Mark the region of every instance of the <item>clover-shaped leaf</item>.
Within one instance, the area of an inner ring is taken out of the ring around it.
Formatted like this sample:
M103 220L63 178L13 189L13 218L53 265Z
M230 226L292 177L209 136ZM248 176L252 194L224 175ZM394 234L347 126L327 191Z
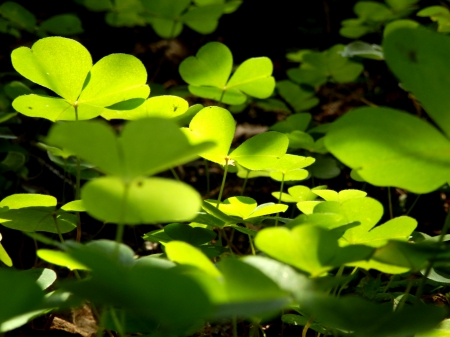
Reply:
M346 165L353 169L366 181L377 186L395 186L407 189L415 193L428 193L445 184L450 179L450 159L448 155L450 148L450 141L433 126L422 119L397 110L385 108L358 108L346 114L333 123L331 131L325 136L325 144L329 151ZM441 119L438 124L442 124L448 118L441 115ZM440 100L445 96L439 96ZM444 103L440 108L444 107Z
M4 207L8 210L0 213L0 223L6 227L19 230L26 232L44 231L54 233L65 233L74 230L78 221L77 217L60 209L56 211L57 200L52 196L36 194L13 194L3 199L0 203L0 207Z
M310 123L312 118L310 113L296 113L286 117L286 119L282 121L276 123L270 127L270 130L286 133L294 131L306 131Z
M352 82L360 75L364 68L361 64L351 60L341 55L345 48L345 45L337 44L327 50L320 52L310 52L303 55L302 61L300 68L288 70L288 75L293 81L302 84L307 84L313 86L318 86L324 84L327 80L331 80L340 83Z
M309 171L302 169L314 163L315 159L312 157L306 157L288 154L286 154L278 160L276 164L272 166L270 176L273 179L279 181L290 181L303 180L308 177Z
M196 56L189 57L182 62L179 69L181 77L189 84L189 91L195 95L216 100L227 104L234 105L242 104L247 100L247 95L258 98L268 98L273 92L275 85L275 79L271 76L273 68L272 62L266 57L252 58L247 60L240 65L231 78L229 78L233 67L233 60L231 52L226 46L218 42L211 42L199 49Z
M145 68L141 62L133 56L124 54L112 54L101 59L93 67L90 54L81 44L73 40L60 37L49 37L37 41L31 48L23 47L15 49L11 55L13 66L19 73L28 79L51 90L62 98L51 97L31 94L17 97L13 103L13 107L18 111L28 116L35 117L42 117L52 121L63 120L90 119L100 115L104 108L123 101L139 98L146 99L149 93L149 87L145 84L147 77Z
M367 194L366 192L354 189L349 189L338 192L331 190L324 189L320 189L318 190L312 190L311 192L321 197L322 198L326 201L336 201L341 203L347 200L355 198L361 198L366 196Z
M185 242L179 241L171 241L165 245L166 254L171 261L184 265L192 266L197 268L208 275L217 278L221 278L222 274L208 258L208 257L201 252L198 248L194 247L189 244Z
M225 11L226 7L223 3L195 3L200 6L191 6L191 0L143 0L142 5L149 16L147 19L157 34L161 37L168 39L176 37L182 32L184 23L190 28L202 34L207 34L211 33L217 28L218 20Z
M107 120L114 119L121 119L132 120L153 117L158 117L176 120L180 119L187 112L189 105L187 101L181 97L169 95L162 95L148 98L143 104L139 99L135 99L134 102L128 101L116 104L105 109L101 116ZM134 109L131 104L138 105Z
M306 225L296 226L292 230L282 227L265 228L258 233L255 239L255 243L258 249L280 261L287 263L316 277L338 265L342 262L346 262L362 260L369 258L373 251L370 247L358 246L355 251L344 248L339 247L336 234L318 226L305 224Z
M168 225L164 227L164 231L171 239L186 242L192 245L197 246L210 242L212 240L216 237L216 233L209 229L198 227L192 227L188 225L178 223L174 223Z
M450 11L446 7L442 6L431 6L423 9L419 11L416 15L420 17L429 17L433 21L438 22L438 32L446 33L450 32Z
M288 188L288 193L281 193L281 199L279 192L273 192L272 195L283 202L291 203L295 203L305 201L312 201L318 198L318 194L313 192L317 190L322 190L326 188L326 186L318 186L311 189L309 187L301 185L296 185L298 186L293 186Z
M417 222L412 218L405 216L392 219L383 224L376 226L383 213L383 208L381 204L374 199L362 196L362 191L348 190L344 193L336 195L328 190L319 190L313 192L317 194L323 194L325 198L337 200L335 201L326 201L319 204L314 207L314 212L311 216L311 220L321 227L332 228L358 222L360 225L346 229L339 241L341 246L356 245L363 245L377 248L382 247L387 244L389 240L406 241L417 226ZM366 261L352 262L351 265L369 269L371 268L396 273L407 271L404 269L394 268L379 261ZM323 217L323 224L316 223L322 219L313 217L318 214L334 214L341 216L334 219L327 217ZM335 224L329 223L330 220L336 222Z
M277 132L268 132L257 135L247 140L229 154L231 144L235 131L235 122L230 112L225 109L218 107L206 107L198 112L191 121L188 128L182 129L185 134L194 144L200 141L213 141L216 145L206 151L200 153L199 155L206 159L217 163L221 165L237 163L246 168L252 170L261 170L269 168L276 164L277 160L287 152L288 140L286 136Z
M308 110L314 107L319 104L319 99L314 96L314 91L310 89L305 89L298 85L288 80L284 80L276 83L276 87L279 95L292 107L295 112L298 112Z
M76 123L55 125L49 132L48 142L69 150L89 162L97 166L99 170L110 175L87 183L82 190L83 203L89 213L98 219L111 222L123 221L129 224L192 220L200 207L201 199L194 189L184 183L158 178L145 178L145 176L157 173L195 158L212 144L203 142L192 146L174 122L165 119L153 118L132 121L125 125L119 138L110 127L101 122L81 121Z
M289 206L281 204L268 203L262 204L258 206L256 201L249 197L237 196L239 197L232 197L225 200L219 204L219 210L226 214L230 216L235 216L243 219L244 220L277 213L286 211Z

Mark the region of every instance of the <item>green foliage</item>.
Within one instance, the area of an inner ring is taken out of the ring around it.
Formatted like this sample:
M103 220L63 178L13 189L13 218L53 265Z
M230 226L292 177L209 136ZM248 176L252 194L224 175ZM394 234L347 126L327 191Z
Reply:
M167 39L171 39L176 37L182 32L184 25L201 34L209 34L215 31L217 27L219 18L224 14L228 14L233 12L238 9L242 2L241 0L216 0L206 1L196 0L192 1L188 0L121 0L117 1L105 0L100 1L94 0L79 0L84 6L93 11L108 11L105 17L106 22L112 26L119 27L124 26L129 27L151 25L155 32L161 37Z
M113 54L103 58L93 66L91 57L88 51L76 41L58 37L50 37L37 41L32 48L22 47L15 49L11 56L14 68L21 74L30 80L51 90L63 98L58 98L33 94L20 96L14 100L13 107L18 111L28 116L46 118L52 121L61 120L67 120L90 119L100 115L105 107L134 98L146 99L149 93L149 88L145 83L147 75L144 67L140 61L133 56L122 54Z
M150 223L161 221L181 221L193 218L200 207L200 200L196 191L181 182L171 181L161 178L146 178L146 177L195 158L197 154L211 145L203 142L197 145L191 145L174 123L164 119L153 118L129 122L123 130L120 138L116 137L112 129L102 123L85 121L72 124L62 124L54 126L48 136L48 142L69 150L94 165L100 170L109 175L87 183L82 190L82 199L88 213L103 221L133 224ZM138 145L143 143L150 144L144 148ZM150 209L148 204L155 204ZM166 193L164 197L161 193Z
M299 68L291 68L287 73L290 79L296 83L308 85L314 87L319 86L329 81L334 81L340 83L352 82L360 75L363 70L363 66L359 63L351 60L341 55L345 48L344 45L338 44L322 52L305 52L302 56L302 60Z
M247 60L241 64L230 78L233 65L233 58L230 50L223 44L216 42L210 42L204 46L197 52L196 56L189 57L182 62L179 69L181 77L189 84L189 91L193 94L198 96L215 100L226 104L235 105L243 104L246 100L247 95L258 98L268 98L272 93L275 86L275 81L272 75L273 66L271 61L266 57L252 58Z
M418 0L386 0L386 5L382 3L373 1L360 1L356 3L353 9L358 18L354 19L347 19L341 22L342 26L340 30L341 35L348 38L358 38L369 33L379 32L382 26L388 23L401 18L410 14Z
M47 36L47 34L68 36L83 33L83 30L81 21L76 15L70 14L66 14L56 15L44 21L38 27L36 18L33 13L32 13L18 3L10 1L6 1L0 5L0 17L0 33L4 33L9 34L18 38L21 37L21 30L36 34L41 37Z
M277 164L277 160L286 153L287 147L289 142L286 136L277 132L269 132L257 135L247 140L237 148L229 153L231 144L235 131L235 122L230 112L225 109L218 107L208 107L199 111L191 121L188 128L181 129L191 142L196 143L204 141L212 141L216 145L198 154L204 158L222 165L228 164L233 165L236 163L250 170L260 170L272 168Z
M437 32L447 33L450 32L450 11L446 7L440 6L431 6L423 9L418 12L416 16L423 17L429 17L433 21L437 22L438 26Z
M99 335L105 327L120 336L131 334L178 337L195 335L206 322L221 322L245 320L255 325L279 315L284 323L305 326L302 335L310 328L323 335L350 336L444 336L446 329L445 310L420 303L427 283L444 287L449 284L446 224L439 238L414 232L419 222L405 215L383 219L383 204L354 188L337 191L316 185L313 179L300 186L284 185L310 177L327 179L338 176L345 165L352 169L352 176L371 185L400 187L416 193L430 192L448 182L449 127L446 96L448 37L420 28L411 20L396 20L409 14L416 0L386 0L386 4L362 0L354 7L359 19L345 20L344 35L375 31L386 25L382 47L361 42L334 46L322 52L303 50L288 55L301 66L288 72L290 79L276 82L272 75L272 62L265 57L247 59L233 72L232 52L220 42L210 42L180 64L179 71L193 95L235 106L234 113L254 105L286 113L266 132L254 135L232 148L237 124L231 113L223 107L190 104L183 98L158 88L161 94L150 97L146 71L139 59L127 54L110 54L93 65L91 55L79 42L60 37L39 39L31 48L20 47L12 53L12 65L22 76L54 93L58 98L21 82L11 81L0 90L0 102L26 116L68 121L50 126L47 137L36 146L47 151L51 162L76 176L75 200L59 204L55 197L36 193L7 195L0 203L0 224L25 233L48 247L37 250L37 257L53 265L70 269L77 277L58 280L55 271L36 268L19 272L12 268L12 260L0 244L0 261L9 268L0 268L0 289L8 289L1 299L9 305L0 307L0 333L20 327L41 314L71 309L86 301L98 309ZM303 112L320 104L315 92L339 90L357 79L364 67L350 57L361 57L383 60L428 113L436 126L399 110L375 106L353 109L330 124L314 125L324 117ZM184 25L204 35L215 30L221 15L236 10L242 1L209 0L161 1L134 0L104 1L79 0L86 8L107 12L106 21L115 26L151 25L158 35L170 39L180 34ZM189 168L201 166L223 175L220 191L208 188L203 200L198 191L183 181L196 180L177 167L202 157L205 161L191 163ZM271 193L279 203L262 203L244 194L247 178L263 176L282 183L279 191ZM0 173L23 174L29 155L23 147L1 142ZM121 243L125 225L154 224L156 228L142 236L150 248L159 245L161 253L146 255ZM97 238L82 244L84 224L92 221L117 224L116 242ZM38 31L69 32L70 17L56 17L43 22ZM35 32L36 22L20 8L14 17L18 28ZM233 186L224 187L229 170L245 180L240 197ZM446 31L444 18L428 9L419 13L437 20L441 32ZM372 269L385 274L399 274L401 286L367 271ZM127 122L83 121L101 116L105 119L131 119ZM75 241L65 241L63 235L78 227ZM0 116L0 122L13 122L16 112ZM4 14L11 2L0 5L0 15ZM166 178L169 169L177 180ZM293 203L291 216L285 203ZM52 240L57 233L61 243ZM410 288L417 286L415 297Z
M27 232L41 231L55 233L65 233L71 231L76 228L77 219L75 216L60 209L56 210L57 199L51 196L33 194L14 194L3 199L0 203L1 210L0 215L0 222L6 227Z

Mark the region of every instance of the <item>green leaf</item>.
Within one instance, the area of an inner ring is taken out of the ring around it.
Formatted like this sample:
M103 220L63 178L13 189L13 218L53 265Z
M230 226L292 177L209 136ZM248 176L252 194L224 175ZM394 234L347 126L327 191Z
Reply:
M164 232L171 238L175 240L182 241L186 242L192 245L197 246L210 242L212 240L216 237L216 233L209 229L196 227L194 228L188 225L178 223L174 223L168 225L164 227Z
M65 267L71 270L88 270L90 269L72 257L67 253L62 251L58 251L47 249L39 249L37 252L37 256L41 259L52 264Z
M93 66L91 57L88 51L76 41L60 37L49 37L37 41L31 48L21 47L14 50L11 56L14 68L24 77L53 91L64 99L35 95L18 96L13 103L13 107L20 112L31 117L43 117L53 121L59 119L63 120L90 119L100 115L105 107L116 103L138 98L147 99L149 92L149 87L145 84L147 77L145 68L141 62L133 56L124 54L113 54L103 58Z
M340 265L339 257L347 254L344 248L339 248L336 235L318 226L305 224L305 225L295 227L291 230L281 227L265 228L259 232L255 239L255 245L262 251L270 256L293 266L310 274L314 277L320 276L325 272L332 269L334 265ZM359 251L357 256L353 255L349 255L348 260L362 260L367 258L372 254L372 249L364 249L363 254Z
M181 63L179 68L180 74L184 81L194 86L211 86L223 89L227 83L229 76L230 76L233 64L233 60L231 52L226 46L218 42L212 42L201 47L195 56L191 56L187 58Z
M314 96L314 91L304 89L300 86L288 80L284 80L282 81L277 81L276 85L279 95L297 112L308 110L319 104L319 99Z
M297 113L287 116L285 120L276 123L270 127L270 130L275 131L286 133L299 130L300 131L305 131L308 127L312 117L310 113Z
M292 202L308 201L312 201L316 199L318 195L313 191L318 190L326 189L326 186L318 186L311 189L309 187L301 185L296 186L288 187L288 193L282 193L281 201L286 202ZM272 194L275 198L279 199L279 192L273 192Z
M188 128L181 129L193 144L203 141L212 141L216 144L206 151L199 153L200 156L206 159L217 163L221 165L225 165L228 154L235 131L235 122L230 112L225 109L218 107L206 107L198 112L191 121Z
M450 321L449 319L445 319L434 329L427 332L417 334L414 336L421 337L449 337L450 335Z
M232 197L225 200L219 206L219 210L230 216L235 216L245 219L253 218L270 214L274 214L279 212L283 212L287 210L288 206L280 204L268 203L257 206L257 204L255 200L249 197L238 196L240 197Z
M364 69L362 65L347 58L342 56L340 53L344 51L345 45L337 44L327 50L320 52L311 52L304 55L302 64L300 66L300 72L288 73L289 77L293 77L294 81L301 83L309 84L314 86L322 84L328 78L329 78L339 83L345 83L354 81L361 73Z
M271 76L273 69L272 61L266 57L260 57L258 58L252 58L245 61L240 65L226 85L229 88L236 88L250 96L262 99L267 98L272 94L275 87L275 79Z
M77 220L76 216L65 212L61 210L56 211L57 199L51 196L36 194L13 194L3 199L0 203L0 207L7 207L8 211L0 213L0 222L6 227L27 232L42 231L54 233L58 233L56 225L58 226L61 233L65 233L71 231L76 228Z
M284 134L273 131L259 134L247 140L236 149L230 153L229 158L246 168L252 170L258 170L269 169L277 165L278 159L286 153L289 141L287 137Z
M450 134L450 115L447 109L450 99L444 94L445 90L444 88L450 85L450 78L442 75L450 67L446 61L446 56L450 51L450 37L423 29L415 28L417 29L399 29L394 31L387 36L383 43L383 47L387 64L402 83L420 102L430 116L435 122L444 132L448 137Z
M342 56L350 58L356 56L367 58L369 59L382 60L384 59L383 51L380 45L372 44L360 41L355 41L345 46L345 49L341 53Z
M36 282L41 289L44 290L46 289L56 281L57 277L56 273L53 270L45 268L32 268L34 269L30 269L22 271L22 273L36 280Z
M286 292L280 289L280 287L271 279L255 267L240 260L231 258L223 259L219 264L219 268L225 279L225 289L229 302L243 303L253 301L263 302L264 300L275 299L282 299L286 297ZM252 315L252 313L243 311L244 307L243 306L238 315L248 317Z
M13 266L12 260L11 259L1 243L0 244L0 261L4 263L6 266L11 267ZM1 240L1 233L0 235L0 242Z
M445 316L445 311L438 307L420 304L412 306L406 305L400 310L393 311L390 303L381 304L373 303L358 297L342 297L338 298L329 296L313 296L306 305L302 304L302 310L304 306L308 309L312 311L318 321L327 326L331 326L337 329L341 329L347 331L353 331L355 336L399 336L415 335L415 333L426 331L436 326Z
M124 127L120 137L116 137L113 130L108 126L100 122L81 121L77 123L68 123L56 125L50 130L47 140L49 143L73 152L88 162L95 165L105 173L121 177L125 182L143 175L153 174L194 159L198 153L208 148L211 144L203 143L196 145L191 145L175 123L165 119L152 118L128 122Z
M5 93L10 99L14 99L21 95L31 94L32 92L30 88L23 83L19 81L13 81L9 83L8 83L3 86L3 89Z
M200 48L196 55L187 58L180 65L179 71L183 80L189 84L189 90L192 94L222 102L227 104L236 105L243 104L246 99L246 94L258 98L267 98L272 94L275 84L274 78L271 75L273 68L271 61L267 57L253 58L249 59L242 63L230 79L229 78L232 70L233 62L231 51L224 45L218 42L211 42Z
M185 23L188 27L197 32L203 34L209 34L215 31L218 25L218 20L222 15L225 8L223 4L212 4L199 7L192 7L185 13L180 17L181 21Z
M144 264L125 265L119 264L114 256L114 249L118 243L111 242L111 252L106 252L102 249L94 249L86 245L77 245L68 251L70 255L92 270L91 278L80 281L66 282L62 288L73 293L98 305L109 305L123 310L128 314L135 318L157 326L168 334L180 335L200 319L205 319L212 310L210 300L200 284L188 276L183 274L178 268L172 268L166 269ZM156 302L159 306L153 306Z
M2 292L2 301L9 304L0 307L0 332L3 332L14 329L25 323L26 322L21 322L21 324L13 326L8 321L19 316L41 309L43 307L44 299L44 294L33 278L18 271L1 268L0 271L0 288L8 290Z
M74 200L62 206L61 209L67 212L85 212L86 210L82 201L83 200Z
M15 70L28 79L53 91L65 99L72 105L78 98L83 87L86 78L92 66L92 59L87 49L78 42L70 39L59 37L49 37L39 40L33 44L32 48L22 47L15 49L11 55L12 63Z
M406 19L402 19L400 20L396 20L389 23L385 26L383 33L383 37L385 37L389 34L397 29L402 28L415 28L420 26L421 25L417 22L412 20Z
M197 214L201 206L201 199L197 191L190 186L181 182L160 178L137 178L126 184L119 177L101 177L84 185L80 195L88 213L95 218L103 221L124 224L138 224L192 220Z
M111 106L103 112L101 116L106 119L123 119L132 120L151 117L158 117L172 119L178 119L189 109L188 102L184 99L177 96L164 95L162 96L150 97L141 105L135 98L134 102L126 101L138 106L132 109L127 109L127 106L120 110L118 105Z
M150 91L149 87L145 83L147 79L146 69L140 60L131 55L123 54L111 54L101 59L94 65L90 71L90 76L78 99L78 105L85 104L104 107L133 98L147 98Z
M341 169L337 160L333 157L327 154L323 155L319 154L315 154L316 161L310 166L308 170L309 170L312 176L321 179L331 179L337 177L341 173Z
M70 14L59 14L52 17L42 22L39 28L54 35L64 35L62 36L70 35L79 34L84 32L81 21L76 15Z
M308 172L302 168L309 166L316 160L312 157L306 157L288 154L286 154L277 161L277 164L272 166L270 176L273 179L279 181L288 181L303 180L308 177Z
M22 29L24 29L30 32L34 31L36 24L36 19L33 13L32 13L19 4L11 1L7 1L0 5L0 15L12 22L16 26Z
M199 249L192 246L187 243L179 241L171 241L165 245L166 253L169 259L170 260L179 264L192 266L197 268L201 270L208 275L214 277L219 278L223 276L219 271L214 265Z
M353 199L356 198L362 198L366 196L367 194L366 192L353 189L343 190L338 193L338 192L332 190L322 189L317 189L316 191L314 188L311 192L319 196L325 200L328 201L336 201L341 203L347 200Z
M450 143L447 138L436 129L425 121L414 116L396 110L385 108L358 108L346 114L333 123L332 129L325 137L325 144L329 151L346 165L355 170L366 181L377 186L395 186L407 189L415 193L428 193L438 188L449 180L450 174L448 168L450 163L447 154L450 150ZM382 131L383 136L379 137Z

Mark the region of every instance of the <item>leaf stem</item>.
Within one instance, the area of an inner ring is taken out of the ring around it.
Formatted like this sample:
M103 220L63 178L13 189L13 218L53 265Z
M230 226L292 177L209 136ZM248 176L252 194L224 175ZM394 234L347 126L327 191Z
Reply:
M421 281L418 287L415 295L416 297L416 301L419 301L421 296L422 296L423 290L426 283L429 275L433 267L434 261L433 259L430 259L429 263ZM445 236L447 233L450 227L450 211L447 215L444 225L439 237L438 244L441 244L444 240Z
M75 200L80 200L80 159L78 155L76 157L76 181L75 196ZM78 220L77 225L76 242L80 242L82 233L81 226L81 220L79 212L75 212ZM79 119L78 112L78 102L76 101L74 105L75 115L75 119L76 123Z
M388 189L388 195L389 211L390 219L393 219L393 210L391 196L391 191L389 186Z
M216 208L220 208L219 207L221 200L225 184L227 174L228 170L228 162L229 160L228 155L225 159L225 164L224 173L220 190L216 205Z
M247 170L246 177L245 177L243 185L241 191L241 196L243 196L246 186L246 184L247 184L250 171L251 170Z
M397 306L395 311L400 311L403 309L404 305L406 302L407 298L409 295L411 291L412 287L414 283L414 280L411 278L408 284L404 294L403 295L398 305Z
M233 337L238 337L237 330L237 319L235 315L232 317L233 333Z
M281 202L282 195L284 186L284 182L285 174L283 171L282 176L282 178L280 190L278 201L278 204L282 203ZM279 226L278 225L278 220L280 212L279 214L279 211L276 215L275 227Z
M410 213L417 203L421 195L419 194L418 194L415 199L414 201L408 210L405 214L405 215L409 215Z
M170 168L171 171L174 177L177 181L180 181L180 179L174 168Z
M210 192L210 178L209 165L207 160L205 159L204 158L205 174L206 178L207 192L207 196L209 196Z
M302 337L307 337L307 332L309 328L312 324L314 320L314 316L311 316L308 321L304 327L302 331Z
M53 213L52 216L58 236L60 240L60 242L64 244L65 242L65 241L61 233L59 225L56 218L56 214Z

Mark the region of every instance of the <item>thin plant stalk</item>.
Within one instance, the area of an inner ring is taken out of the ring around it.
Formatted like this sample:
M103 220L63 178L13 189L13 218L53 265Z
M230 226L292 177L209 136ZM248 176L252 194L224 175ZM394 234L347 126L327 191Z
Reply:
M423 293L423 290L426 283L429 275L433 267L434 262L435 261L431 260L429 262L426 270L417 289L415 296L416 297L416 301L419 301ZM450 211L447 215L444 225L439 237L438 244L442 244L443 241L450 227Z
M232 318L233 333L233 337L238 337L237 330L237 318L238 317L234 316Z
M76 181L75 196L75 200L80 200L80 170L81 172L80 165L80 159L78 155L76 157ZM81 220L79 212L76 212L77 220L78 218L77 225L76 242L80 242L81 240L81 236L82 232L81 227ZM75 121L79 121L78 110L78 102L76 101L74 105L75 115Z
M112 307L110 307L110 312L115 326L120 337L124 337L126 336L124 330L124 324L123 319L121 320L120 321L114 308Z
M243 185L241 191L241 196L243 196L246 186L246 184L247 184L250 171L251 170L247 170L246 177L245 177Z
M421 194L417 195L414 201L408 210L405 214L405 215L409 215L410 213L417 203L421 195L419 195Z
M284 181L285 175L283 171L282 176L282 178L280 190L278 201L278 204L282 203L281 202L282 195L284 186ZM279 218L279 213L280 215L279 211L276 215L275 226L276 227L278 226Z
M256 255L256 251L253 243L253 239L252 239L251 235L248 235L250 247L252 252L252 255ZM247 223L246 225L245 223L246 227L247 229L248 227Z
M207 192L207 196L209 196L210 192L210 178L209 165L207 160L205 159L204 158L205 174L206 178Z
M227 174L228 170L228 162L229 160L228 155L225 159L225 164L224 173L220 190L218 198L216 205L216 208L220 208L219 207L221 200L225 184Z
M180 181L180 179L174 168L170 168L170 170L172 173L174 177L177 181Z
M59 225L56 218L56 214L52 214L52 218L53 218L56 230L61 243L64 244L65 242L65 241L61 233Z
M388 195L389 211L390 219L393 219L393 211L391 195L391 190L389 186L388 189Z
M314 320L314 316L311 316L308 321L304 327L302 331L302 337L307 337L307 332L309 329L309 328L312 324Z
M223 90L219 99L217 106L219 106L219 108L222 103L223 98L225 93L225 91Z
M396 308L396 311L401 311L403 308L406 302L406 300L410 293L413 285L414 284L414 280L411 278L408 284L404 294Z

